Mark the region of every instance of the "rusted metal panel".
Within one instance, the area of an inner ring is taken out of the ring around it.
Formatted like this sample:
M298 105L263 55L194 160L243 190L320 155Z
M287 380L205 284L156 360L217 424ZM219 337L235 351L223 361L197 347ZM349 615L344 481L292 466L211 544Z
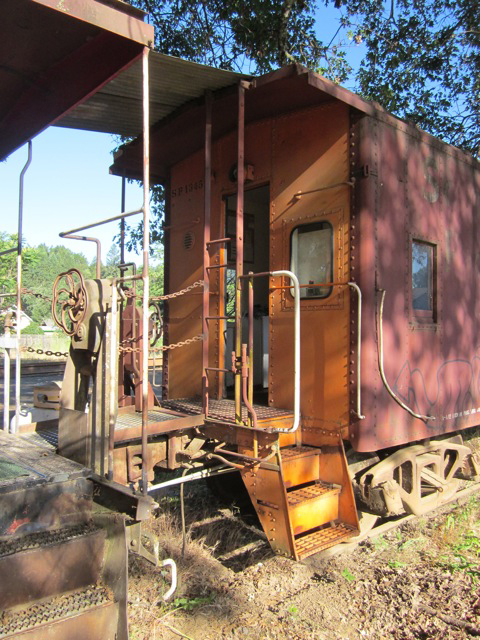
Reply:
M15 576L13 581L3 579L0 583L0 600L3 609L60 594L64 592L85 587L96 582L99 577L104 553L105 531L95 531L88 534L75 537L62 543L56 543L54 533L51 534L52 540L50 544L48 538L42 541L43 545L0 557L0 575L5 576Z
M2 94L0 100L0 158L4 157L56 120L66 112L99 88L136 59L141 52L143 45L88 22L88 9L94 18L96 8L108 10L125 22L139 20L92 0L69 0L68 4L77 7L87 21L78 20L61 11L54 11L43 3L27 0L7 0L1 3L0 16L2 27L2 38L7 39L0 58ZM55 6L66 3L52 2Z
M313 109L276 120L273 144L273 171L270 240L271 270L289 268L291 233L297 226L326 219L333 227L334 260L333 273L335 282L347 282L349 275L348 247L350 195L348 145L348 110L339 104ZM304 444L317 444L310 434L317 428L337 430L349 422L348 357L350 343L349 326L349 294L344 287L337 287L327 298L301 300L301 405L302 423L308 430L302 429ZM293 299L288 289L275 290L270 297L270 324L269 404L278 407L291 407L293 403ZM297 199L293 196L303 191L311 191ZM331 189L319 190L337 184L341 186Z
M69 525L87 521L90 515L92 504L92 483L83 477L68 481L60 482L42 481L33 486L6 492L2 492L2 511L0 517L0 535L7 535L17 533L28 533L34 531L48 530L61 525Z
M365 152L361 162L370 164L370 176L360 181L357 196L364 221L360 223L360 281L366 296L363 370L371 373L364 379L365 421L351 426L351 438L355 447L362 451L375 450L433 436L478 424L480 404L478 340L474 321L478 314L478 269L476 248L480 239L475 214L480 198L480 174L452 148L433 142L412 130L380 123L367 122L359 134L374 133L362 142ZM413 239L434 246L433 313L429 320L415 313L412 303L412 243ZM383 331L385 376L394 394L415 413L433 418L420 419L412 416L390 396L378 375L377 333ZM379 289L385 290L383 322L379 327ZM361 267L368 262L369 268Z
M15 640L66 640L83 640L87 639L92 640L127 640L128 634L121 635L117 633L118 604L111 602L98 607L94 608L81 613L48 623L41 624L30 630L6 636Z
M35 3L66 14L70 18L75 18L139 43L145 46L153 46L154 27L144 22L145 12L123 2L112 0L107 4L93 0L31 0Z

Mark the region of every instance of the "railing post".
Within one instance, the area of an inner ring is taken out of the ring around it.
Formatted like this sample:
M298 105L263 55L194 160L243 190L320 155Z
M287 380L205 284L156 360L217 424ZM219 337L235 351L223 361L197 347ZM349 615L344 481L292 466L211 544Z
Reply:
M23 230L23 213L24 191L24 177L27 170L31 163L32 157L32 141L28 141L28 156L27 161L22 170L20 175L19 198L17 252L17 299L16 322L16 372L15 395L15 419L13 432L17 433L19 426L19 422L21 402L21 321L22 305L21 300L22 278L22 250L23 242L22 238Z
M208 413L208 398L209 394L207 370L209 359L209 328L208 321L209 311L210 271L208 268L210 264L209 244L210 240L211 198L211 150L212 128L212 94L208 90L205 95L205 164L204 187L204 241L203 278L204 282L203 295L202 331L203 335L202 354L202 398L203 412L207 417Z
M236 292L235 315L235 356L238 364L241 357L242 341L242 320L241 313L242 291L242 283L244 251L244 241L243 237L244 229L244 137L245 93L245 87L241 81L238 86L238 113L237 168L237 197L236 220ZM235 376L235 416L236 422L240 424L242 421L241 408L242 382L240 368L237 366L237 372Z
M146 46L143 51L142 61L143 71L143 220L144 224L143 235L143 270L142 274L143 286L143 304L142 313L143 317L142 334L143 355L142 386L142 493L147 496L148 484L147 456L148 444L147 426L148 422L148 392L149 388L148 369L149 343L148 337L149 279L150 213L150 156L149 149L150 139L149 116L149 50Z

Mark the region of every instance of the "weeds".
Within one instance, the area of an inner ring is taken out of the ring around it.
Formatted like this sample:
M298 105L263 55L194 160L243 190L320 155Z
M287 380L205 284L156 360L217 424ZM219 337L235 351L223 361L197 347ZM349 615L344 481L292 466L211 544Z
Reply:
M372 540L374 547L376 551L382 551L386 550L389 546L389 544L382 535L377 537Z
M210 604L214 601L214 596L215 595L211 594L205 597L189 598L185 597L181 598L176 598L173 603L176 610L182 609L186 611L191 611L195 609L205 605Z
M342 575L348 582L352 582L356 580L355 576L354 576L347 568L342 571Z

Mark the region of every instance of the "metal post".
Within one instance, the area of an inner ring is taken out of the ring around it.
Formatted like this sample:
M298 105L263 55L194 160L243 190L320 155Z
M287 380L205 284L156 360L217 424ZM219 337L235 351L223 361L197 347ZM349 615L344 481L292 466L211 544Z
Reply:
M107 370L109 394L109 409L108 413L109 417L108 444L108 458L107 477L109 481L113 480L113 460L115 429L117 410L116 402L117 398L118 380L118 362L117 339L117 317L118 305L117 282L114 278L112 288L111 311L110 351L107 357L110 362L110 366ZM105 458L104 449L105 441L102 433L102 464Z
M210 256L209 252L211 213L211 152L212 130L212 94L208 90L205 95L205 159L204 198L204 248L203 271L204 286L203 293L203 304L202 327L203 338L202 351L203 411L206 417L208 414L208 406L209 394L207 370L209 358L209 327L207 319L209 315L209 295L210 287L209 276Z
M149 281L150 207L150 160L149 147L150 143L149 116L149 50L146 46L143 51L142 61L143 71L143 221L144 225L143 246L143 270L142 274L143 286L143 304L142 313L143 317L142 334L143 357L142 386L142 491L146 496L148 488L147 453L148 448L147 437L148 411L148 391L149 387L148 374L148 364L149 348L148 331Z
M22 278L22 254L23 212L24 190L24 176L31 163L32 157L32 141L28 141L28 156L27 161L20 175L19 192L18 229L17 260L17 300L16 323L16 372L15 395L15 419L13 432L16 433L19 426L20 406L21 368L21 360L20 356L21 342L21 300Z
M242 333L242 320L241 313L242 291L243 259L244 249L243 237L244 229L244 142L245 88L241 81L238 87L238 139L237 143L238 147L237 162L237 198L236 221L236 293L235 316L235 355L238 362L241 357ZM235 376L235 414L236 422L240 424L242 419L241 412L242 378L241 378L240 367L237 366L237 372Z
M3 427L4 431L8 432L10 419L9 420L10 404L10 365L11 361L10 354L10 347L5 344L4 355L4 404ZM7 331L5 331L5 342L7 342L7 337L9 341L11 336L7 335ZM8 334L11 332L8 328Z
M249 366L248 389L248 397L249 403L253 408L254 368L254 299L253 278L248 279L248 362ZM249 419L250 425L251 427L251 419Z
M125 218L121 218L120 242L120 264L125 264ZM125 176L122 176L121 204L121 213L125 213L126 189L126 180ZM121 272L122 276L123 274L122 270Z

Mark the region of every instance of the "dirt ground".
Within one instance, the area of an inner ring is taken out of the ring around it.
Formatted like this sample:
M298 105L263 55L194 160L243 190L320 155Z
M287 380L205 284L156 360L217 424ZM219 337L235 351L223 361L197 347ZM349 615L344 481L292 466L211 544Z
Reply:
M160 571L142 559L132 556L130 562L129 611L131 640L189 638L193 640L212 640L222 638L261 640L286 639L353 640L358 638L387 639L460 639L480 636L480 543L480 496L476 495L424 517L409 521L386 533L330 556L315 555L300 564L274 555L258 531L254 517L217 502L202 483L185 488L186 544L183 558L178 492L160 499L161 509L151 528L159 535L163 557L173 557L178 564L180 584L169 605L163 602L162 595L168 587Z

